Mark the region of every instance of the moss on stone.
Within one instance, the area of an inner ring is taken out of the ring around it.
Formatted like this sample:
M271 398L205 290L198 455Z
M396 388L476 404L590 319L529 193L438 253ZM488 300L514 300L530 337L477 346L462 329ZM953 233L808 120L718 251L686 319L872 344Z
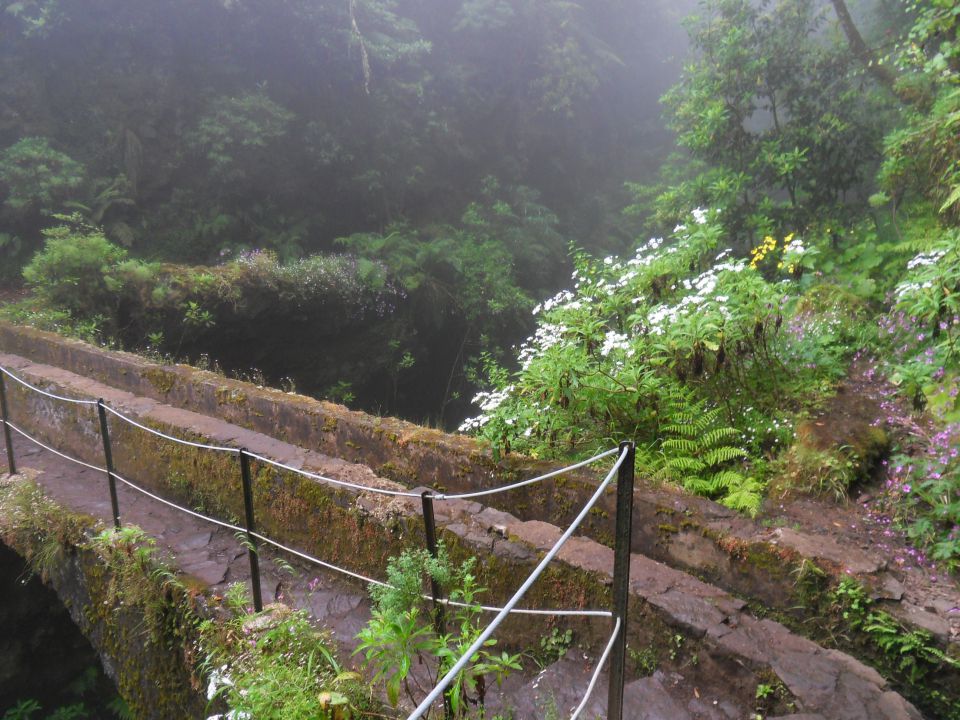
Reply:
M161 395L166 396L173 388L177 382L177 375L173 372L160 367L143 368L142 375Z

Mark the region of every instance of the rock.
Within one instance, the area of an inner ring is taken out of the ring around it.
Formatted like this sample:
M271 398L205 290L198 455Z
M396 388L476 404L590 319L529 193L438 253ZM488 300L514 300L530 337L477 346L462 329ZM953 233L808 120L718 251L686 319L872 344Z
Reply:
M883 599L897 601L902 599L905 589L902 583L892 576L888 575L883 578L879 587L875 589L871 596L874 599Z
M886 567L886 560L880 556L861 551L857 549L842 545L833 539L824 537L815 538L790 528L778 528L773 532L774 542L794 550L805 557L822 559L837 565L854 574L873 574Z
M891 608L890 613L910 625L916 626L928 631L938 642L945 643L950 639L950 625L946 620L935 614L927 611L918 606L908 602L903 602L898 606Z

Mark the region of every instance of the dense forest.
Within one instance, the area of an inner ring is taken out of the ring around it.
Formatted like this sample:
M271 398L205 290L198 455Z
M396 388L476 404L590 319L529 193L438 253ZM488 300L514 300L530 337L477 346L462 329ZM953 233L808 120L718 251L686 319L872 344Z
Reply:
M846 374L853 352L882 353L889 371L919 409L935 393L927 385L955 377L959 197L957 8L946 0L871 3L717 0L686 8L659 3L474 0L438 5L419 0L137 3L36 0L1 4L0 239L10 318L171 359L182 359L372 410L455 428L478 402L484 413L463 423L503 451L577 455L620 435L655 439L644 462L661 474L742 508L756 509L773 445L787 444L796 418ZM693 445L677 420L697 416L705 446Z
M656 102L678 71L686 44L678 12L671 4L604 2L588 8L565 2L284 2L84 3L57 1L2 3L0 117L3 276L14 281L61 213L74 216L72 233L96 233L117 248L108 258L136 261L120 268L106 296L65 299L72 318L101 339L196 360L203 353L230 371L263 372L273 383L291 377L299 390L353 402L364 408L449 424L465 414L481 351L500 353L530 330L529 309L567 276L569 245L620 250L630 246L636 230L619 213L630 202L623 181L654 177L669 144ZM308 346L276 355L292 336Z

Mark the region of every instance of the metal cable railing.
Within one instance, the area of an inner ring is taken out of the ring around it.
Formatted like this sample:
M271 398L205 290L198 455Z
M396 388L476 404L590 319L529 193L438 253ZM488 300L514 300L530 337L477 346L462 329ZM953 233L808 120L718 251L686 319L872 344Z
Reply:
M0 367L0 373L4 374L12 379L16 382L41 395L57 400L69 403L84 405L96 405L98 401L70 398L58 395L48 392L28 383L1 366Z
M575 464L515 483L479 491L455 494L418 493L381 488L339 480L290 466L241 448L225 447L185 440L147 426L106 405L103 400L86 400L65 397L40 389L0 366L0 404L10 473L16 473L10 430L61 458L85 468L106 473L109 484L115 526L121 527L115 481L119 481L130 489L180 512L247 537L256 611L262 610L257 545L258 541L323 568L369 584L390 587L389 583L338 566L276 541L255 530L249 461L253 460L318 481L363 492L422 499L428 550L436 555L435 524L433 518L433 500L471 499L508 491L553 478L619 453L617 460L581 511L520 587L503 607L465 604L442 597L437 587L424 599L432 599L437 607L470 607L497 614L477 639L449 670L407 720L417 720L431 707L505 619L512 614L612 618L614 622L612 633L594 671L584 697L570 718L576 720L588 703L607 660L613 655L610 677L609 718L620 718L623 687L623 661L625 653L626 596L629 568L630 515L632 511L633 445L628 442ZM106 413L137 428L166 440L200 450L237 454L240 459L246 516L244 527L208 516L172 502L121 476L114 470ZM618 474L617 545L615 552L614 583L615 606L613 610L518 608L517 604L577 529ZM105 469L74 458L35 438L10 421L4 381L5 375L29 390L55 400L81 405L97 405L106 463ZM622 526L622 515L626 515L626 531Z
M508 617L511 611L522 598L573 534L602 495L606 488L617 474L630 452L630 448L624 447L617 461L589 500L576 517L502 609L446 673L440 681L409 716L407 720L419 720L443 694L446 689L471 661L472 657L485 645L499 625Z
M134 420L114 409L105 403L102 404L105 410L125 422L146 432L175 443L186 446L218 452L235 453L239 453L239 449L230 447L218 446L190 441L167 434L149 427Z

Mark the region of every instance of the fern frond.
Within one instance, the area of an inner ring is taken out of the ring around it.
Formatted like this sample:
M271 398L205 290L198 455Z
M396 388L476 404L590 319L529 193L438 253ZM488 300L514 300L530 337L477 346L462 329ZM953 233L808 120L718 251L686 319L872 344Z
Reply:
M694 423L693 423L699 433L704 433L707 429L716 425L720 418L721 412L720 408L714 408L714 409L698 413Z
M734 488L720 500L721 504L736 510L749 513L751 516L755 516L762 504L762 492L763 488L762 484L752 478L745 478L738 486Z
M703 472L706 468L703 462L695 458L682 456L668 459L665 466L674 471L678 471L682 473L698 473Z
M727 444L734 440L739 439L740 433L736 428L728 427L719 427L708 430L701 435L701 444L706 448L715 448L723 444Z
M680 435L686 437L692 437L700 433L694 424L690 422L678 422L676 421L669 424L666 424L661 427L662 432L672 434Z
M711 467L737 459L745 458L748 454L741 448L729 446L721 446L708 451L702 455L702 459L707 467Z
M683 488L689 492L702 496L710 496L713 492L711 485L708 481L696 476L690 476L683 479Z
M699 447L697 442L693 439L680 437L666 439L662 441L662 450L669 455L678 455L680 454L695 455Z
M742 486L746 479L743 475L736 471L732 470L723 470L712 475L711 481L718 491L722 489L730 491Z

